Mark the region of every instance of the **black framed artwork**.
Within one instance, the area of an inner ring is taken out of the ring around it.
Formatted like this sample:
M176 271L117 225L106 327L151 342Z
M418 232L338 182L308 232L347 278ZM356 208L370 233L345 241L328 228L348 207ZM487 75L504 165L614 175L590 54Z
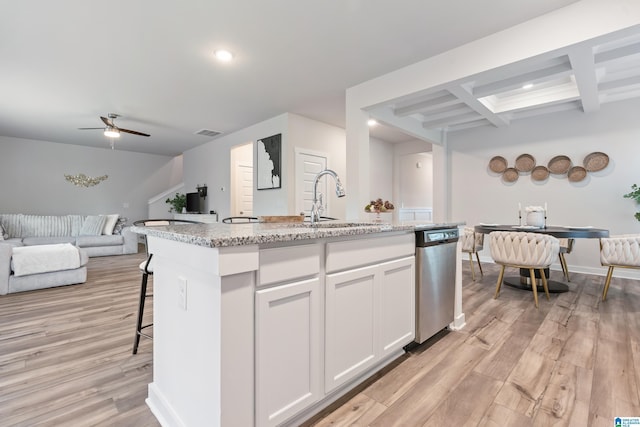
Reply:
M257 140L257 168L256 172L257 176L257 189L260 190L281 188L281 134L278 134Z

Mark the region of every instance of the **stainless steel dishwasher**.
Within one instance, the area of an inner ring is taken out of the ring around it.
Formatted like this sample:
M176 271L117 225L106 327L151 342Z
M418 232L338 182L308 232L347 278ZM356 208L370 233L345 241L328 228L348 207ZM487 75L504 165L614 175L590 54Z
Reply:
M456 228L440 229L416 231L416 342L422 343L450 324L454 319L455 280L456 276L456 249L460 231Z

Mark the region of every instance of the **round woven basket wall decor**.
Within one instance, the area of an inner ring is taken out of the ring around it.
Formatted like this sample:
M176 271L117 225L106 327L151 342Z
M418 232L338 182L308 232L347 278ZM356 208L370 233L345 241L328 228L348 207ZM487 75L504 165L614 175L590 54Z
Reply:
M504 181L509 183L514 182L518 180L519 174L516 168L512 167L508 167L503 173L502 178Z
M572 165L572 163L569 157L565 155L559 155L552 158L549 162L547 167L551 173L556 174L564 174L568 172Z
M542 181L546 180L549 176L549 171L547 167L542 165L537 165L539 166L534 167L532 171L531 176L532 180L537 181Z
M567 177L570 182L579 182L585 179L587 175L587 171L584 167L580 166L573 166L568 172L568 173Z
M522 154L516 158L515 167L520 172L531 172L534 168L536 164L535 158L529 154Z
M585 157L583 163L585 169L589 172L596 172L602 170L606 168L609 162L609 158L607 154L600 152L592 152Z
M500 156L495 156L490 160L489 164L489 168L492 172L500 174L504 172L507 168L507 161L504 157Z

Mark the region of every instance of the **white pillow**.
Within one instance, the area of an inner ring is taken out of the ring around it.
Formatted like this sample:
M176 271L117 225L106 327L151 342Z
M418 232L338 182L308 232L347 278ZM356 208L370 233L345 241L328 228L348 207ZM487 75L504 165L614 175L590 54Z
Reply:
M113 214L109 215L100 215L106 217L106 219L104 227L102 231L102 234L107 235L112 235L113 233L114 228L118 220L119 216L119 214Z
M104 216L90 215L86 217L79 234L82 236L91 235L101 235L103 228L107 218Z

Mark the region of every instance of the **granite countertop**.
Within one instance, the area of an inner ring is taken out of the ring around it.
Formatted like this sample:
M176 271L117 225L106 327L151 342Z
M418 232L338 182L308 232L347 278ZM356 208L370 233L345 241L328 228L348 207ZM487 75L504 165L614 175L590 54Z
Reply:
M205 247L224 247L283 242L356 235L397 231L408 231L449 228L456 227L465 223L445 223L437 224L414 222L382 223L350 222L340 221L321 222L319 226L314 226L308 223L262 223L240 224L205 223L201 224L181 224L149 227L137 226L132 227L132 231L138 233Z

